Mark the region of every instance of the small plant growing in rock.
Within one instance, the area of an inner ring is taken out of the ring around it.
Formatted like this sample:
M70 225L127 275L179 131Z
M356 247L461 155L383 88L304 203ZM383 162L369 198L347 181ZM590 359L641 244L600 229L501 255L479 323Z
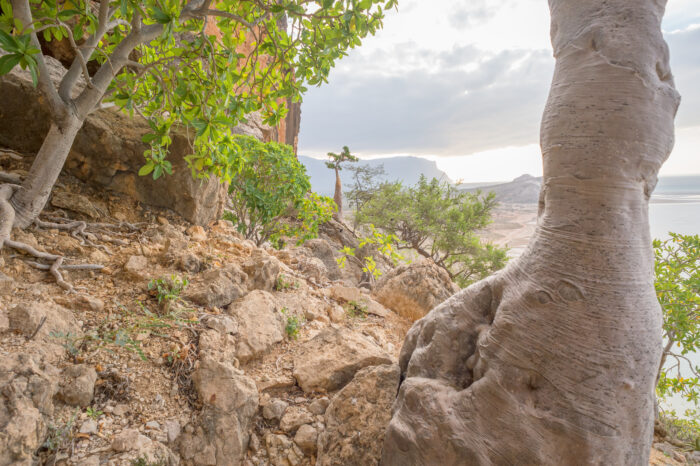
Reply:
M94 420L96 420L104 413L91 407L86 407L86 412L87 416Z
M179 300L181 294L189 283L187 279L174 275L172 275L168 278L162 278L151 280L148 285L148 289L151 293L155 293L157 301L160 304L164 302L171 302Z
M357 318L364 319L367 317L367 306L363 303L355 301L349 301L346 305L346 311L349 316L353 318Z
M287 280L284 274L279 274L276 280L275 285L275 291L285 291L291 289L298 289L300 284L296 281L291 280Z
M159 457L156 461L149 461L147 456L143 455L136 459L131 461L131 466L164 466L167 464L165 460Z
M297 340L300 329L304 321L298 317L294 315L287 315L287 308L282 308L281 312L286 318L285 331L289 339Z
M67 422L60 426L52 425L48 425L48 434L41 448L42 449L52 453L56 452L65 447L69 442L72 436L72 432L78 413L78 409L75 412Z

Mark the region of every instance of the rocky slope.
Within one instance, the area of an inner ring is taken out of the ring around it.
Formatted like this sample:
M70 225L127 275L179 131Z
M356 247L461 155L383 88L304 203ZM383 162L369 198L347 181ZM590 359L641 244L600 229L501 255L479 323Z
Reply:
M63 175L42 218L73 218L101 224L85 241L61 229L35 229L13 232L16 238L43 250L64 255L69 263L93 262L106 266L100 271L66 271L65 278L76 288L73 293L64 292L47 272L30 266L28 258L9 250L0 251L0 464L133 464L252 465L373 464L379 460L384 430L398 385L397 355L411 320L380 304L366 289L357 288L362 272L351 264L340 270L335 259L342 244L357 246L355 237L339 223L326 225L320 238L283 251L257 247L240 236L228 221L216 221L205 228L191 225L169 211L151 209L122 194L94 190L72 177ZM401 282L411 284L403 293L426 293L423 304L450 295L451 288L436 276L421 289L411 268L391 274L384 264L393 297L402 294ZM21 174L31 159L17 160L0 151L0 169ZM406 298L401 313L416 318L428 309L406 310Z

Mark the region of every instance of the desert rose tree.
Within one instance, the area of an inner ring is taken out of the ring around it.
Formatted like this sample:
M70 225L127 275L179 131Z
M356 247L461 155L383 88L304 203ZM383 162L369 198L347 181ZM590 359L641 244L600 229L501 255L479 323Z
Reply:
M330 169L333 169L335 173L335 180L334 201L337 205L337 209L334 215L335 219L342 219L342 187L340 175L340 171L342 170L342 164L345 162L356 162L360 159L350 153L348 146L343 146L342 151L338 154L330 152L326 155L330 160L326 162L326 166Z
M193 152L187 159L194 176L216 176L227 182L242 167L240 149L230 137L230 129L252 112L261 110L265 123L276 125L287 113L282 101L298 101L308 85L324 83L332 66L348 49L360 45L362 38L381 27L384 10L396 6L396 0L145 0L76 0L69 2L26 0L0 0L0 76L18 67L28 70L49 106L51 126L25 180L0 172L0 223L0 247L13 247L53 262L52 273L63 267L60 256L43 254L10 238L12 228L48 225L38 218L48 199L76 136L87 116L105 104L114 103L133 115L137 114L147 119L152 130L143 140L151 145L140 173L157 178L173 169L167 158L171 128L180 127L187 129ZM59 82L52 81L37 37L41 35L47 40L67 39L75 52L75 60ZM91 64L97 64L97 72L90 73Z
M665 0L550 0L552 45L557 64L541 125L541 143L544 175L536 230L526 251L502 271L459 292L415 324L408 334L400 355L402 382L384 443L383 465L591 464L647 465L653 436L655 380L662 352L661 312L654 288L652 243L648 223L648 200L657 180L657 172L670 153L674 140L673 121L679 102L669 65L669 53L660 30Z

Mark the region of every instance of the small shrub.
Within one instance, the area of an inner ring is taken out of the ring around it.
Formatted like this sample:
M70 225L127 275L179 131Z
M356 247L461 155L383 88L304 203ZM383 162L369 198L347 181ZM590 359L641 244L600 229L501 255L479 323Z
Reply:
M48 434L41 448L52 453L56 452L67 446L72 438L72 431L79 411L77 410L65 424L59 426L53 425L48 425Z
M360 303L355 301L349 301L346 305L346 311L349 316L353 318L357 318L364 319L367 317L367 307L364 303Z
M168 278L162 278L151 280L148 285L148 290L155 294L158 302L160 304L164 302L171 302L179 300L181 294L189 283L186 278L181 279L179 276L172 275Z
M304 320L294 315L287 315L288 310L284 307L281 312L286 318L285 331L289 339L297 340L303 321Z
M298 161L290 146L272 142L264 143L253 137L240 135L234 137L235 144L239 146L244 158L242 169L234 175L229 186L230 210L224 214L224 219L231 221L240 233L260 246L268 240L279 248L283 243L282 236L295 237L299 243L317 236L319 224L329 221L336 207L331 199L310 192L311 185L304 166ZM296 220L289 223L290 216Z
M277 278L275 283L275 287L274 287L276 291L285 291L291 289L298 289L299 285L298 281L287 280L284 274L279 274Z
M700 413L696 410L690 409L685 411L684 416L679 416L674 410L662 411L659 414L658 422L664 427L669 437L686 445L687 449L700 450Z

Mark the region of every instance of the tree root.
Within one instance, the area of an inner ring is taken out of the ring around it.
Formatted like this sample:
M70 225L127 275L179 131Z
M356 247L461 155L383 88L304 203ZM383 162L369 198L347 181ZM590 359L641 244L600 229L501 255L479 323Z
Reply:
M20 153L16 151L9 149L1 149L0 151L0 155L5 155L14 160L23 160L24 156Z
M74 287L65 281L59 269L84 270L101 270L104 266L95 264L79 264L63 265L64 256L42 252L27 244L6 239L3 245L21 251L43 260L52 261L51 265L44 264L28 261L27 264L41 270L48 270L53 276L60 287L69 292L75 291Z
M15 184L16 185L20 184L22 180L20 176L16 174L3 172L0 172L0 182L7 183Z

